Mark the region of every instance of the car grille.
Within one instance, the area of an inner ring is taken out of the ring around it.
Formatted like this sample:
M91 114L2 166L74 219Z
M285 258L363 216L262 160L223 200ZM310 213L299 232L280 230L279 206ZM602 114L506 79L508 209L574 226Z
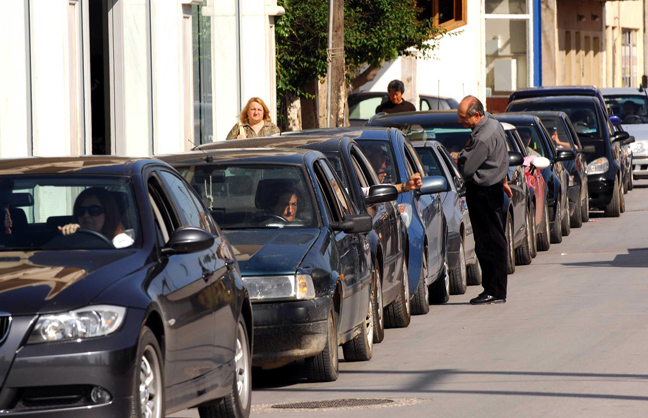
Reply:
M0 313L0 344L4 341L8 334L10 326L11 320L11 315L7 314Z

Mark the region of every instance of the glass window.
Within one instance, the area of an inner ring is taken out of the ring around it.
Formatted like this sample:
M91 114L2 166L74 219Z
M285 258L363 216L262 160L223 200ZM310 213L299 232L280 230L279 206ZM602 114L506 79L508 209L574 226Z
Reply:
M433 151L429 148L417 147L415 149L422 163L423 167L425 171L427 176L444 176L443 171Z
M344 189L339 183L337 176L334 175L330 168L329 164L323 160L319 160L321 166L326 176L329 181L334 193L341 212L343 217L348 214L352 212L350 208L350 200Z
M460 123L450 123L448 124L437 124L426 126L417 125L412 127L407 134L408 139L412 141L427 139L431 140L435 140L442 144L450 152L458 152L462 150L470 139L471 129L463 127Z
M542 140L540 136L540 132L533 126L518 126L517 129L519 135L522 143L526 148L526 154L531 155L538 155L544 157L548 157L544 147Z
M239 164L221 165L211 164L197 166L179 167L180 173L192 186L208 208L217 224L223 229L306 227L317 226L317 220L315 216L312 192L307 183L302 168L295 166L237 165Z
M386 99L382 97L367 97L369 98L364 98L357 102L349 105L349 119L369 119L376 114L376 108Z
M365 155L376 173L381 184L392 184L399 181L397 173L393 151L387 142L371 141L363 141L359 143L359 145Z
M212 89L211 44L211 17L203 14L204 5L192 5L193 56L193 77L194 119L194 136L197 144L201 144L213 142Z
M166 171L159 171L160 175L167 189L175 203L176 210L179 212L183 224L187 226L192 226L202 228L208 231L212 231L210 224L201 206L202 206L193 193L187 186L185 182L174 174Z
M548 110L553 111L563 111L569 116L575 129L581 140L585 137L601 137L601 133L593 102L548 101L536 101L532 102L522 101L515 101L510 104L509 112L522 112L527 110L536 111Z
M527 8L527 0L485 0L485 12L488 14L524 14L528 13Z
M622 32L622 63L621 61L622 79L623 87L633 87L633 86L637 79L637 31L625 29Z
M611 113L619 117L623 124L644 124L648 123L648 103L646 95L616 95L614 96L605 96L606 105L611 111Z
M417 4L421 11L420 18L433 20L447 30L451 30L466 24L467 18L466 7L467 9L466 0L417 0Z
M486 20L485 26L486 34L486 87L491 89L494 94L501 92L509 92L521 88L529 86L528 57L528 19L500 19L491 18Z

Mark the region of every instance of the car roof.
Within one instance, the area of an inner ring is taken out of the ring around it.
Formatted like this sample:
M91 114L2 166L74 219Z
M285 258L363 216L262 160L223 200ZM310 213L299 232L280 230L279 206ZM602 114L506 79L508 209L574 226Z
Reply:
M236 162L247 163L257 163L268 162L286 164L303 164L307 154L320 152L304 149L258 148L249 147L225 146L223 148L217 149L202 149L179 154L172 154L158 157L171 165L177 165L214 163L216 164ZM235 143L249 140L237 140L235 141L219 141L219 144L229 145L230 142ZM210 156L212 161L206 161Z
M648 91L642 88L623 87L619 88L601 88L601 91L604 96L623 95L641 95L646 96L648 93Z
M428 111L406 112L391 114L380 114L376 115L369 120L368 124L381 124L392 126L419 125L430 122L431 119L443 123L456 123L458 119L456 110L430 110Z
M594 86L539 86L537 87L531 87L518 89L509 96L509 101L518 100L521 98L553 96L567 96L571 95L582 96L597 96L600 94L600 90Z
M330 128L313 129L283 133L281 136L290 137L294 135L304 136L329 137L347 137L353 139L362 139L387 140L391 139L391 127L375 127L364 126L360 127Z
M527 110L529 111L517 112L507 112L501 115L510 115L531 116L529 115L540 117L538 118L547 117L553 117L566 118L568 117L566 113L562 111L538 110Z
M138 166L160 161L152 158L137 158L113 156L76 156L74 157L32 157L0 160L0 175L14 175L18 174L31 175L72 174L95 175L114 175L123 176L131 175L134 171L138 171Z
M594 96L547 96L545 97L538 97L526 98L513 101L514 102L509 102L509 106L514 104L516 105L520 103L550 102L592 102L597 103L598 99Z
M501 113L494 115L495 119L499 120L500 122L505 123L508 121L513 124L518 123L533 123L539 120L538 116L529 114L525 112L513 112Z

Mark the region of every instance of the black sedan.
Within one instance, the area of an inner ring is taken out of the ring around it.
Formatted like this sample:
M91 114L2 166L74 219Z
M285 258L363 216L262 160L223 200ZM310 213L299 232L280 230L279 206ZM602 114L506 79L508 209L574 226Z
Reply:
M249 416L251 401L252 312L248 296L230 246L189 184L170 166L157 160L98 157L11 159L0 162L0 201L4 209L4 228L0 238L0 411L9 416L93 417L160 416L198 405L201 417Z
M199 151L163 158L177 168L199 193L232 244L253 303L255 345L253 355L253 365L268 369L280 367L298 359L306 359L307 375L312 381L332 381L338 378L338 346L343 345L345 360L370 360L373 352L373 318L375 306L372 260L367 234L372 228L372 216L357 211L326 157L318 151L291 149L241 149L237 150ZM368 194L380 202L380 191L389 190L382 198L387 202L397 196L393 187L379 186Z

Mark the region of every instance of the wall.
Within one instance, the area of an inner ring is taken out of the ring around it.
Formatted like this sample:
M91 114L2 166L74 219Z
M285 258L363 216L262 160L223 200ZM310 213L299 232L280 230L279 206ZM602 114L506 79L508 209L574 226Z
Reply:
M632 86L638 86L641 81L641 77L644 73L644 42L643 31L644 27L643 20L643 2L639 1L608 1L605 5L605 14L607 54L605 87L622 87L622 39L621 37L622 29L631 29L637 31L637 61L636 65L637 71L636 77L633 81Z

